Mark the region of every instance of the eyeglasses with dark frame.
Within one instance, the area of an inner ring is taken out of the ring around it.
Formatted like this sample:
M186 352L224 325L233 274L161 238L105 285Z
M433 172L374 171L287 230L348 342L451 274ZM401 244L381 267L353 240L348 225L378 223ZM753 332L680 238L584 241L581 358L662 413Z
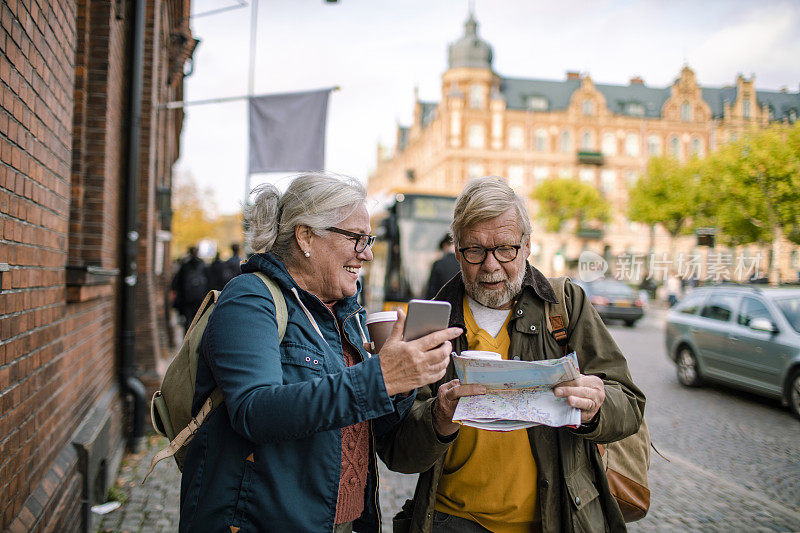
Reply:
M346 236L353 240L354 240L354 251L357 253L361 253L368 247L372 247L377 236L353 232L334 227L327 227L326 230Z
M478 246L459 248L459 251L468 263L477 265L483 263L486 259L490 251L499 263L507 263L513 261L517 256L521 245L509 245L505 244L490 248L486 248Z

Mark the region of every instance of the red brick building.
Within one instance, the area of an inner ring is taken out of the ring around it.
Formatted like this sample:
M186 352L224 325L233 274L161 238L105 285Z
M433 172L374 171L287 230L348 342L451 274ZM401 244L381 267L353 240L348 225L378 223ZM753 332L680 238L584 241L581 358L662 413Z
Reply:
M150 392L159 379L158 369L168 357L164 297L168 274L171 168L178 155L183 111L165 109L158 104L182 99L184 70L196 44L189 26L189 0L3 0L0 11L0 531L73 531L91 529L89 506L104 501L106 488L115 475L126 442L135 447L142 434Z

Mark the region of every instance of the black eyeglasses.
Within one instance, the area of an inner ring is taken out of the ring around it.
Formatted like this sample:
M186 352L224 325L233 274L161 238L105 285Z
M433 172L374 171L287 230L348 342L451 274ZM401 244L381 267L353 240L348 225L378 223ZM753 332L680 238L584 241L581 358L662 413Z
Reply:
M467 262L471 264L482 264L485 260L489 252L492 252L496 260L501 263L507 263L513 261L517 256L521 245L500 245L492 248L486 248L478 246L459 248L459 251Z
M368 247L372 247L377 236L353 232L334 227L328 227L326 230L347 236L354 241L354 251L357 253L361 253Z

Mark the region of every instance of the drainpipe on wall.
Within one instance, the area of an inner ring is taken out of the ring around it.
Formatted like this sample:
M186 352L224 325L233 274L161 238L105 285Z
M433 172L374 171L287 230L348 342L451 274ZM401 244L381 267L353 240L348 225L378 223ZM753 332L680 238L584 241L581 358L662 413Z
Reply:
M125 183L125 239L122 252L123 260L122 313L122 341L120 363L120 376L121 386L124 392L133 396L133 411L132 422L128 439L128 447L131 452L137 452L144 436L144 422L147 403L145 387L135 374L135 327L136 315L135 300L137 280L138 222L137 212L138 206L139 165L143 83L143 69L145 18L145 0L135 0L133 10L133 16L129 102L128 113L128 139L127 172Z

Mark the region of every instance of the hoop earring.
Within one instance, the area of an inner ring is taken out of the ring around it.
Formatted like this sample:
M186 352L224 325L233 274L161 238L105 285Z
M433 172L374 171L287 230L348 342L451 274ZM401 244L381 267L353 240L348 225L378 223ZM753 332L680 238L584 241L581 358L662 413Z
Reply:
M310 257L310 254L307 250L305 253L304 251L304 255L306 258Z

